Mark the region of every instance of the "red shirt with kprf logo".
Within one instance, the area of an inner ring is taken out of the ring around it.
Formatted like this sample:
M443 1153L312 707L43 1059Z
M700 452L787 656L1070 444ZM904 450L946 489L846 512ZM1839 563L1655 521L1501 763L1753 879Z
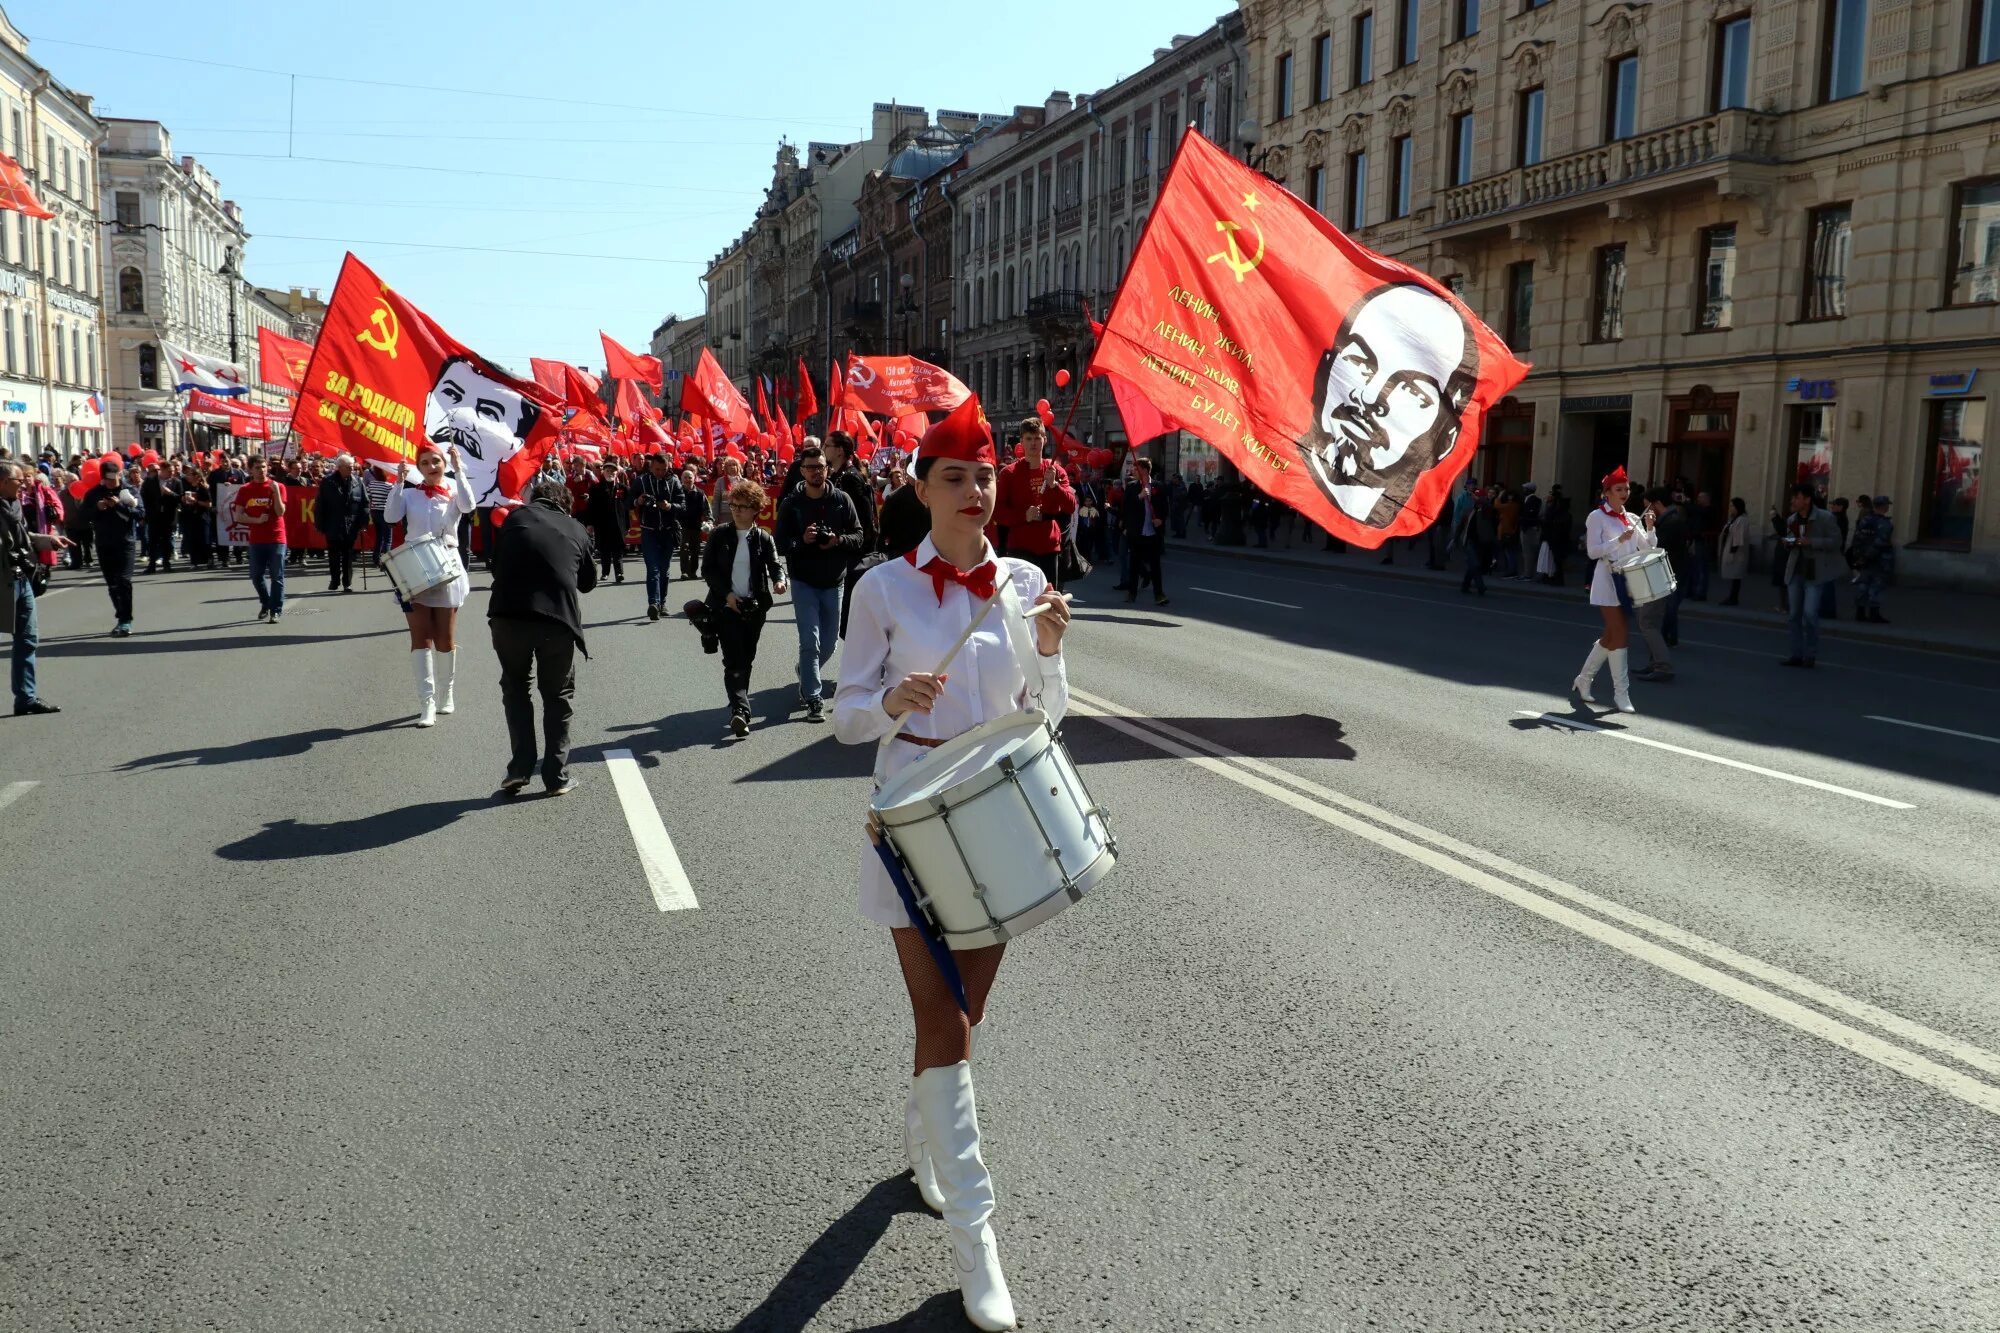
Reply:
M262 482L246 482L238 489L232 506L231 521L247 529L246 543L253 545L286 543L284 488L279 484L267 480Z

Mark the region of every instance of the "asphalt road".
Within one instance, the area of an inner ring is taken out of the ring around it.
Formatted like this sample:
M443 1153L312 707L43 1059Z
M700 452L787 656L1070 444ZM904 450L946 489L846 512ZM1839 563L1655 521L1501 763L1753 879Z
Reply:
M2000 1328L2000 875L2000 694L1985 663L1830 640L1815 674L1780 671L1772 633L1691 623L1674 685L1640 687L1638 718L1573 714L1562 693L1591 638L1591 612L1345 575L1184 556L1169 563L1171 607L1125 606L1094 577L1072 634L1070 747L1119 833L1122 863L1100 893L1012 947L975 1057L1003 1256L1029 1330L1983 1330ZM794 641L782 606L766 634L751 737L725 741L719 666L683 622L647 624L635 582L590 596L574 796L498 801L505 737L475 594L455 716L415 731L402 626L386 594L324 595L308 571L281 626L261 626L240 576L142 577L135 637L114 641L101 588L75 581L44 603L43 687L60 717L0 721L0 1186L0 1326L24 1330L962 1329L943 1225L922 1211L899 1158L910 1023L887 939L852 906L868 755L787 714ZM659 911L606 757L629 751L700 905Z

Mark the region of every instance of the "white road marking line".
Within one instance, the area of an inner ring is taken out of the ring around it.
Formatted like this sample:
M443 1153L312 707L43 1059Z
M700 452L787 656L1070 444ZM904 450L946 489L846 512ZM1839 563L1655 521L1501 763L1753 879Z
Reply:
M1095 717L1119 731L1317 819L1433 869L1806 1033L1848 1050L1996 1116L2000 1116L2000 1089L1647 939L1550 900L1457 859L1377 827L1268 780L1242 766L1248 758L1228 752L1237 763L1203 754L1151 729L1156 720L1119 716L1081 701L1071 689L1081 715Z
M661 912L699 908L695 894L631 750L624 749L607 750L604 757L657 906Z
M1928 731L2000 745L2000 737L1988 736L1970 732L1877 715L1864 715L1868 720Z
M1915 809L1915 805L1878 796L1814 779L1633 734L1627 731L1609 729L1566 716L1527 709L1515 710L1521 715L1533 717L1573 730L1591 732L1820 790L1892 809L1904 810Z
M2000 1078L2000 1055L1937 1031L1789 971L1607 899L1576 886L1334 790L1276 766L1214 744L1159 719L1133 715L1127 710L1071 685L1070 698L1122 713L1131 721L1249 770L1467 861L1485 867L1655 937L1684 950L1757 979Z
M1288 609L1302 610L1302 606L1242 595L1204 587L1190 586L1189 591L1201 593Z
M0 810L5 808L39 784L35 781L13 781L0 788Z

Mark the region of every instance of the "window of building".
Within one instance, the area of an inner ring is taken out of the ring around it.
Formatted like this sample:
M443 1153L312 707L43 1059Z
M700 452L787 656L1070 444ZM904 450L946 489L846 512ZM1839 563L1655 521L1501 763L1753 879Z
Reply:
M14 319L11 309L0 308L0 331L4 331L4 366L7 372L12 373L17 370L17 354Z
M65 282L73 288L82 286L77 260L77 245L74 238L66 238L64 246L66 274Z
M65 146L61 150L61 189L67 195L72 192L72 155L69 147Z
M1828 102L1856 95L1862 92L1868 10L1868 0L1823 0L1819 89L1821 102Z
M1962 549L1970 547L1978 495L1988 403L1982 399L1939 399L1929 402L1928 447L1929 454L1920 537L1925 542Z
M1462 300L1465 295L1465 280L1462 274L1447 274L1439 281L1450 292Z
M45 138L44 151L40 173L45 180L52 182L55 178L56 168L56 160L55 141L52 134L47 134Z
M1473 178L1473 150L1475 123L1473 111L1454 113L1450 123L1450 135L1451 149L1449 175L1449 183L1454 186L1466 184Z
M1273 87L1273 119L1284 119L1293 114L1293 56L1289 51L1278 57L1275 65Z
M1974 66L2000 61L2000 0L1972 0L1969 5L1970 17L1967 64Z
M100 383L98 372L98 338L94 331L85 339L85 345L88 356L88 374L86 386L96 388Z
M1391 142L1389 196L1389 216L1393 219L1405 218L1410 214L1413 170L1413 138L1409 133L1393 137Z
M31 377L39 375L36 340L34 327L26 311L21 311L20 319L23 354L23 370L26 375Z
M1367 152L1349 152L1347 159L1346 199L1347 205L1346 224L1349 230L1358 230L1366 226Z
M1845 282L1851 247L1851 205L1843 203L1814 209L1809 213L1807 233L1807 256L1802 317L1807 320L1841 318L1847 313Z
M1622 243L1597 248L1595 259L1593 293L1593 339L1598 342L1616 342L1623 338L1623 303L1626 281L1626 250Z
M1316 165L1309 169L1308 178L1308 193L1307 200L1314 210L1324 215L1326 210L1326 170L1324 166Z
M1523 7L1524 11L1531 11L1543 7L1553 1L1551 0L1524 0Z
M1372 78L1373 11L1365 11L1351 20L1352 43L1350 77L1350 87L1357 87L1370 83Z
M1636 133L1636 118L1639 89L1639 61L1635 53L1612 59L1607 72L1604 139L1607 143L1631 138Z
M1315 105L1325 102L1331 95L1332 57L1330 32L1314 37L1311 48L1312 63L1311 84L1311 102Z
M1149 125L1140 128L1138 136L1138 156L1137 175L1142 178L1150 178L1152 172L1154 133L1153 128Z
M82 247L81 270L78 285L87 295L95 292L95 275L93 249L87 240Z
M1128 158L1127 141L1122 135L1114 139L1111 157L1111 183L1114 187L1124 185L1127 179L1127 164Z
M1399 68L1415 63L1417 59L1419 11L1419 0L1397 0L1397 46L1395 66Z
M143 275L137 267L129 266L120 269L118 296L120 313L145 313L145 295Z
M1697 330L1719 330L1733 327L1733 284L1736 261L1735 227L1732 223L1705 228L1701 232L1695 326Z
M1454 40L1462 40L1477 34L1480 26L1480 0L1455 0L1454 13Z
M62 324L58 322L52 332L55 379L59 384L70 381L68 351L63 334Z
M1748 106L1748 78L1750 59L1751 20L1749 14L1740 14L1717 21L1713 29L1713 65L1711 79L1711 109L1715 112Z
M2000 177L1955 185L1947 303L1955 306L2000 301Z
M1208 121L1208 102L1206 98L1196 98L1191 102L1189 110L1190 119L1189 123L1196 131L1205 135L1210 135L1210 127Z
M1531 347L1530 336L1534 294L1534 263L1530 260L1511 263L1507 270L1507 298L1505 308L1505 335L1508 346L1515 351L1528 351Z
M70 352L69 363L72 376L75 382L83 383L82 339L80 329L72 324L70 332Z
M1523 90L1517 96L1516 165L1524 167L1538 164L1542 159L1545 96L1543 87L1539 86Z

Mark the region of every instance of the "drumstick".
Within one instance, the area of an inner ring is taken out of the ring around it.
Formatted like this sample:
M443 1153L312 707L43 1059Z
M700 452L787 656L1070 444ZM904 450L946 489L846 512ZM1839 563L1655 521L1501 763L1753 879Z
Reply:
M979 605L967 627L945 655L933 672L932 676L943 676L951 661L965 645L999 598L999 588L995 593ZM895 727L883 739L881 744L885 746L899 735L905 724L918 710L911 708L897 718ZM1028 620L1049 610L1050 603L1037 603L1024 612L1023 619Z

